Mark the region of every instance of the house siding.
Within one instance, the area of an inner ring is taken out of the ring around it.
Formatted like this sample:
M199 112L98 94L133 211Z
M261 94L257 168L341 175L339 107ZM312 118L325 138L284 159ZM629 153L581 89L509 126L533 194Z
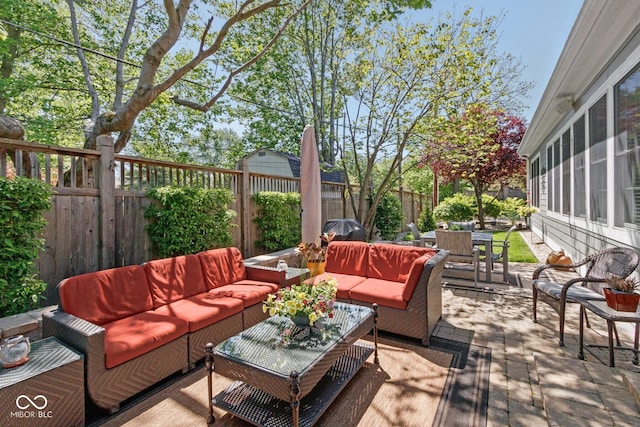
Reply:
M593 230L589 230L583 227L572 224L564 220L551 217L541 214L533 214L531 218L531 231L548 245L556 250L563 249L575 261L581 260L597 251L610 247L626 247L638 250L638 241L629 243L618 239L608 237L603 227L598 227Z
M555 250L562 249L576 261L597 251L613 246L633 248L640 251L640 224L615 226L617 202L621 196L616 183L615 86L640 64L640 14L635 14L635 21L627 38L613 41L606 54L594 59L600 61L601 67L586 77L581 76L587 83L577 92L572 94L565 113L553 109L558 107L564 93L571 93L565 86L577 89L572 83L583 70L578 67L566 67L567 58L561 57L532 122L532 133L525 135L522 154L527 155L529 164L538 159L540 178L537 185L539 193L538 213L531 216L531 231ZM568 59L569 63L582 64L590 53L588 48L579 51L574 48L593 34L580 30L580 25L586 28L585 22L596 21L592 29L606 38L606 28L611 28L612 22L602 22L601 16L614 16L616 11L622 20L630 17L622 8L638 7L627 3L608 2L603 4L587 0L576 23L577 31L573 32L566 44L563 54L575 55ZM597 165L593 164L591 155L596 147L590 144L590 110L606 96L606 134L600 155L606 155L606 174L600 178L591 174ZM585 190L586 215L575 215L576 158L574 154L574 124L584 116L586 121L584 161L586 174L584 186ZM594 218L594 206L591 200L594 191L605 183L606 212L600 219ZM569 162L557 162L555 158L554 143L567 140L563 137L570 131L571 156ZM535 180L529 167L528 188L531 193ZM567 181L562 179L562 171L568 167L571 175ZM554 179L560 177L560 185L554 185ZM555 206L559 199L561 206Z

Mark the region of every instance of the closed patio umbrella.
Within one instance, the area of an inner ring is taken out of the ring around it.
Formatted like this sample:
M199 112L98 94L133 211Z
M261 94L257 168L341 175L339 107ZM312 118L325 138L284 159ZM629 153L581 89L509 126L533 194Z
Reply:
M319 159L314 130L313 126L306 125L302 134L301 147L300 186L301 201L302 242L307 243L315 242L317 244L321 243L319 238L322 226L321 219L321 183Z

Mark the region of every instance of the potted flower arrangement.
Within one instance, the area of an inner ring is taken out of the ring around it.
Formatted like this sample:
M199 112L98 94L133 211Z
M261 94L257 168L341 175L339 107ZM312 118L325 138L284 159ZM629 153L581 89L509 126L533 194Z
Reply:
M630 312L635 312L637 309L638 303L640 299L640 295L633 292L638 288L639 282L634 278L622 278L614 276L605 279L610 288L604 288L605 297L607 302L607 305L615 310Z
M315 242L307 243L301 242L296 249L295 253L302 256L302 266L308 268L312 277L324 273L324 268L326 264L326 253L328 244L332 241L336 233L323 233L320 237L322 243L318 246Z
M268 312L270 316L278 315L290 318L298 326L312 326L319 320L325 317L332 318L334 310L334 303L336 298L337 288L337 282L333 277L318 281L316 284L310 284L294 285L290 287L280 289L276 294L269 294L267 299L263 305L263 312Z

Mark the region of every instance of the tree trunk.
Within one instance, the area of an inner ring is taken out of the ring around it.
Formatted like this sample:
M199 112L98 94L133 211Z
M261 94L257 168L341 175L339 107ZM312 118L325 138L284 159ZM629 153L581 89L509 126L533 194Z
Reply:
M483 230L485 229L484 208L482 200L482 191L478 192L479 191L475 191L476 202L478 207L478 211L479 229Z
M20 122L13 118L6 116L0 116L0 137L18 140L24 140L24 129Z
M5 138L23 141L24 139L24 129L20 122L13 118L5 116L0 116L0 137ZM31 159L29 155L23 155L21 160L22 168L22 176L27 177L31 177ZM12 162L16 165L16 151L10 148L7 152Z

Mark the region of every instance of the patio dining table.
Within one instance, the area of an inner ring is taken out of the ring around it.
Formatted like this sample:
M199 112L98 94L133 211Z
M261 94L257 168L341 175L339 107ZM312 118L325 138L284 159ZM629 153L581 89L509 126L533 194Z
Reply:
M472 232L472 241L474 246L484 246L486 254L491 254L493 251L493 234L486 232ZM436 235L435 230L420 234L421 246L424 246L424 242L432 244L436 243ZM492 275L493 263L490 256L485 256L486 269L486 277L485 281L488 283L492 283Z

